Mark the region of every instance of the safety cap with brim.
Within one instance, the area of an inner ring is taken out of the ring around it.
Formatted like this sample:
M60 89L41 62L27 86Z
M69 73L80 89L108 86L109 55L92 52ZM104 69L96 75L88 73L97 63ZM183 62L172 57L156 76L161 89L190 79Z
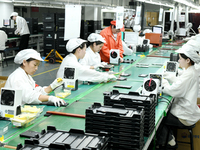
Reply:
M18 13L16 12L12 12L10 16L10 17L17 16L18 16Z
M116 20L114 20L110 22L111 24L116 26ZM120 31L124 32L125 31L124 26L124 24L122 28L120 28Z
M189 40L185 45L188 45L196 47L196 49L199 53L200 51L200 45L199 41L195 40L191 40L193 39Z
M175 51L178 53L182 53L186 55L188 57L193 61L196 63L199 63L200 61L200 57L197 53L198 49L196 46L187 45L183 45L182 48L181 48Z
M67 43L66 45L66 49L68 52L72 52L74 49L79 47L82 43L87 42L88 41L78 38L72 38L74 39L70 39Z
M31 58L41 61L45 61L41 58L40 54L40 52L39 54L36 50L30 49L24 49L26 50L21 50L20 53L19 51L15 57L14 62L17 64L22 64L23 62L23 60L27 60Z
M91 33L88 37L87 39L89 42L93 42L100 41L104 43L106 43L106 42L103 37L99 34L95 33Z

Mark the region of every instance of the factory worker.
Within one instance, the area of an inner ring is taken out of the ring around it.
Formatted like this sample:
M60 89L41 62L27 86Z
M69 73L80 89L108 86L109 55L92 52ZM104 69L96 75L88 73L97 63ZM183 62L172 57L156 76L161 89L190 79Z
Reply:
M19 50L27 49L28 47L28 45L30 33L26 20L22 17L17 15L19 14L17 12L13 12L10 16L10 19L14 20L15 22L16 20L17 28L15 31L15 34L18 35L20 35L21 38L20 39Z
M63 77L64 71L64 67L66 67L67 66L76 68L78 73L78 80L82 81L99 82L106 82L110 79L115 79L117 78L113 75L109 75L108 73L101 72L88 68L88 66L83 65L78 62L79 59L83 59L85 55L86 51L86 44L87 42L88 41L77 38L72 38L74 39L70 39L67 43L66 48L69 53L63 60L57 73L57 77Z
M15 63L20 65L13 73L9 75L7 82L6 80L5 88L17 89L22 90L22 104L39 104L43 102L44 101L48 101L54 103L55 106L60 106L60 104L64 104L65 102L61 99L54 96L48 96L48 92L49 93L54 89L64 83L63 82L62 80L60 81L56 79L49 86L43 87L37 86L39 87L35 87L35 82L31 76L36 72L40 63L40 61L44 61L43 60L38 52L32 49L26 49L17 53L14 60Z
M158 130L158 141L157 143L161 145L165 145L165 142L168 138L168 147L175 148L176 144L175 139L173 135L172 128L168 128L168 126L177 127L177 128L181 126L190 126L196 123L200 118L200 110L197 105L197 96L199 88L199 75L194 66L194 64L198 64L200 62L200 58L198 54L197 55L198 48L190 45L185 45L177 51L175 51L179 53L179 60L178 60L180 67L184 68L184 72L180 76L176 77L170 77L170 75L165 76L165 74L164 73L163 88L163 93L167 94L173 97L174 99L171 109L168 113L168 114L164 119L160 127L163 127ZM171 85L169 83L170 81ZM169 137L166 136L169 135Z
M95 69L102 66L106 65L108 63L102 62L101 64L101 59L99 53L99 52L104 44L105 42L104 38L100 35L95 33L91 33L88 37L89 45L87 49L86 48L86 53L84 57L84 58L79 61L82 65L87 66L91 69Z
M113 49L118 49L120 52L120 62L123 62L123 54L124 52L122 42L121 35L121 31L124 31L124 28L118 29L116 29L116 21L114 20L109 23L112 24L108 27L104 29L100 32L100 35L104 38L106 42L103 46L100 52L101 60L105 62L110 62L110 50Z

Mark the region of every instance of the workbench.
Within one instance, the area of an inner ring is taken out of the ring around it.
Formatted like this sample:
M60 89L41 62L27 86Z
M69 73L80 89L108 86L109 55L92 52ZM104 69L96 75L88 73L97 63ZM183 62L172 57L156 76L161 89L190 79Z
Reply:
M45 106L43 111L40 115L35 121L35 123L27 127L18 128L14 128L9 126L8 132L4 135L5 139L4 143L11 146L16 146L20 143L24 144L24 141L26 138L21 137L18 135L28 130L40 132L41 130L46 129L49 125L54 126L59 130L64 130L68 131L72 128L78 129L85 130L85 118L77 118L73 117L52 115L46 118L44 115L46 111L56 111L68 113L78 114L85 115L85 109L91 106L95 102L100 102L103 106L104 97L103 92L107 91L111 91L114 89L118 90L121 93L127 93L130 91L134 91L139 92L142 90L143 78L137 76L140 74L158 73L162 73L165 67L161 66L151 65L155 63L164 65L170 59L167 57L146 57L154 53L159 50L155 47L152 52L136 53L130 56L125 56L124 59L132 59L136 61L131 64L129 63L122 63L119 65L114 67L114 72L125 73L132 74L128 77L126 81L120 81L104 83L89 83L91 84L80 82L77 91L72 91L71 95L64 99L64 100L70 104L66 107ZM151 142L154 137L155 133L161 122L163 118L166 114L171 104L171 103L164 103L165 99L162 98L156 107L155 114L156 114L155 119L155 129L153 133L149 137L145 137L145 144L143 150L147 150L147 149ZM133 87L130 89L126 89L114 88L112 87L117 84L124 85L130 85ZM136 66L137 63L148 63L150 67L146 68L141 68ZM165 50L165 53L160 53L160 56L165 56L170 54L172 52L176 52L173 50ZM173 98L167 95L161 95L166 98L171 102ZM1 120L0 122L0 128L2 125ZM46 61L41 63L47 63Z

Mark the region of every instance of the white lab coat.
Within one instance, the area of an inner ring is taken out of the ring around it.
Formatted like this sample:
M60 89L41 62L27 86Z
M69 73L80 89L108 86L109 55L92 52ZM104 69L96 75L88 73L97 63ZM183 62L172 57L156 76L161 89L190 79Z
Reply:
M85 54L84 58L79 61L80 63L81 64L85 66L89 66L87 67L90 68L90 66L94 66L102 64L101 63L101 59L99 53L97 52L94 53L90 47L89 46L86 50L86 54Z
M22 90L22 104L26 104L24 103L31 104L38 104L42 102L39 100L38 99L40 95L47 95L47 94L44 90L44 88L40 87L35 87L35 82L31 76L26 74L24 70L20 67L19 67L11 74L10 74L6 82L5 87L6 88L17 89Z
M6 42L8 38L6 33L4 31L0 30L0 50L4 50L6 47L5 46L5 42Z
M197 97L199 89L199 75L196 70L194 66L190 66L187 70L184 70L183 74L175 79L171 85L164 86L163 92L175 98L170 112L175 116L179 118L180 119L184 120L189 124L191 125L196 123L200 118L200 110L198 106L197 105Z
M198 96L200 99L200 63L198 64L195 63L195 69L197 70L199 78L199 87Z
M65 66L69 66L74 67L77 69L78 73L78 80L82 81L99 82L103 82L108 80L109 75L107 73L99 72L95 70L87 68L89 67L87 66L81 65L78 61L75 55L71 53L70 54L66 56L63 60L57 73L57 78L60 77L64 78L63 77L64 69Z
M17 16L16 19L17 28L15 32L15 33L19 33L20 35L20 36L28 34L30 34L30 32L26 21L23 17L19 16Z

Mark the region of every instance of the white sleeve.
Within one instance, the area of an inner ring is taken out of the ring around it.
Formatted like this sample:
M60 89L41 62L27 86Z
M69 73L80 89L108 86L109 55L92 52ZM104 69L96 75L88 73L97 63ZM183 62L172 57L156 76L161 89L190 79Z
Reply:
M22 91L22 100L24 103L31 104L38 104L42 102L38 99L41 94L41 92L38 92L35 88L31 88L35 86L31 85L29 85L31 84L23 81L24 80L16 79L11 79L12 88L17 89L21 89Z
M187 92L187 88L183 88L187 86L186 83L189 83L191 79L188 75L183 75L179 77L178 76L176 80L172 85L164 86L163 92L173 97L184 97L185 93Z
M19 33L20 33L22 29L22 19L18 17L16 18L17 30Z
M39 86L35 88L36 91L41 93L41 95L48 95L48 93L46 93L44 89L48 86L40 87L42 86Z

